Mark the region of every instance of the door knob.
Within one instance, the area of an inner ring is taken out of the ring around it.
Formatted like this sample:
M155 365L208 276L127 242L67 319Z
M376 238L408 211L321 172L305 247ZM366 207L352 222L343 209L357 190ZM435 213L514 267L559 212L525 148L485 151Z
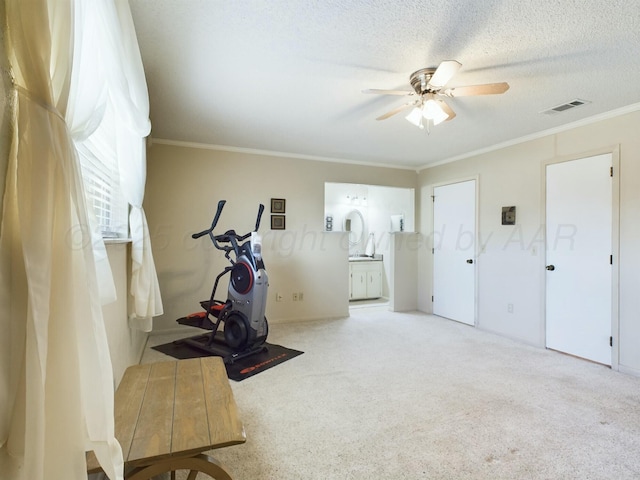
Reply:
M555 266L553 265L547 265L546 268L546 270L553 271L555 270Z
M466 263L471 264L473 264L473 259L468 259L467 258Z

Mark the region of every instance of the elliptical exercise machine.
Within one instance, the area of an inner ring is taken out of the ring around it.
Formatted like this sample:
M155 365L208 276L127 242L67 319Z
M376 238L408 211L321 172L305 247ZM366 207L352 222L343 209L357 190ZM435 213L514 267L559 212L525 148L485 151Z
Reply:
M213 233L225 204L226 200L220 200L210 228L192 235L193 240L208 235L216 249L223 251L230 264L216 278L209 300L199 302L204 311L191 314L176 320L181 324L211 330L210 333L199 335L174 342L187 345L223 358L225 363L231 364L236 360L267 350L265 343L268 333L268 324L265 314L268 284L268 280L261 254L261 236L257 233L265 206L260 203L254 231L240 236L233 229L217 236ZM220 278L231 273L226 302L214 299ZM221 323L224 323L223 334L218 332Z

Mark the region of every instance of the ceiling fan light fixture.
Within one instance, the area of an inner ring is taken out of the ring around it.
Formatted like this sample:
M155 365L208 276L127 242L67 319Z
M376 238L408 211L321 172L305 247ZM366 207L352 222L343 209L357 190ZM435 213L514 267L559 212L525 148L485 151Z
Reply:
M424 129L423 118L424 117L422 108L416 107L411 110L411 112L404 118L408 121L419 128Z
M425 103L423 109L423 116L427 119L432 121L435 126L441 123L450 117L434 99L430 98Z

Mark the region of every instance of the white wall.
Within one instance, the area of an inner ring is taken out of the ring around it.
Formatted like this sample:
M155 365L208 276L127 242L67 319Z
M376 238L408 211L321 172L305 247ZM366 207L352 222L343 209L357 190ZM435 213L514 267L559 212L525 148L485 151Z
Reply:
M370 219L370 214L371 210L369 206L371 199L369 191L370 187L366 185L362 185L339 183L325 183L324 192L324 207L325 229L327 216L332 216L332 232L341 232L345 231L345 221L347 216L354 210L358 211L362 214L363 220L363 227L362 236L360 241L357 245L346 244L342 247L345 252L345 261L348 256L360 253L364 253L366 243L369 232L372 231Z
M145 205L166 315L154 319L154 331L177 328L176 319L200 309L198 302L209 297L214 278L228 263L221 253L212 247L207 237L192 241L190 235L209 226L219 199L226 199L227 203L219 224L220 231L232 228L245 233L253 228L258 204L263 203L267 207L260 230L263 236L263 255L269 279L269 296L267 302L267 317L270 322L295 321L310 319L343 317L348 315L348 269L345 232L324 232L324 182L374 184L414 188L417 177L415 171L304 160L155 143L148 153L148 173ZM270 231L269 206L271 198L286 198L286 231ZM217 298L225 299L226 282L221 284ZM293 302L293 292L303 292L304 300ZM275 293L281 293L285 301L275 302Z
M637 213L640 207L640 111L620 116L452 163L423 170L419 176L420 231L429 238L432 227L431 191L434 185L477 176L479 192L478 215L478 327L541 347L545 346L544 329L544 240L541 229L543 202L544 163L549 161L586 156L620 147L620 274L619 365L621 370L640 374L640 300L637 290L640 283L640 224ZM420 251L419 286L419 309L431 312L432 272L430 245L428 241ZM515 226L501 226L501 206L517 206L517 222ZM514 305L513 314L507 311L508 302Z
M423 244L423 240L421 235L417 233L403 232L395 232L390 235L391 252L390 259L390 275L392 279L390 297L390 311L415 311L417 307L418 290L416 280L418 276L418 264L416 261L416 254Z

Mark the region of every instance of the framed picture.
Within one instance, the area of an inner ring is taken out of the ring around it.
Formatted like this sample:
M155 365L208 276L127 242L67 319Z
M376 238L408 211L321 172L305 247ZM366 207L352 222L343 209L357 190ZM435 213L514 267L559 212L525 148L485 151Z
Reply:
M271 215L271 229L274 230L285 230L285 215Z
M272 198L271 201L271 213L282 214L286 213L285 212L286 200L284 199Z
M502 225L515 225L516 221L516 206L508 206L506 207L502 207Z

